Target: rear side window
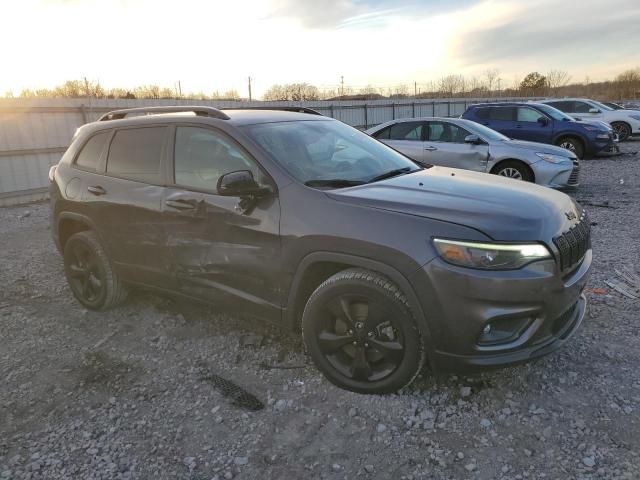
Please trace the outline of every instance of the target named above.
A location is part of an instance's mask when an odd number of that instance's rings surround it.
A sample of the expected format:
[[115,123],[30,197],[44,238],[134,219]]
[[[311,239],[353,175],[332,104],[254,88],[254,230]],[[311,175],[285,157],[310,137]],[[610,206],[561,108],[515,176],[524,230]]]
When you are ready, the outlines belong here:
[[475,110],[475,114],[477,118],[484,119],[488,119],[489,117],[489,108],[483,107],[482,108],[478,108]]
[[104,131],[106,132],[99,133],[91,137],[86,143],[77,157],[75,164],[79,167],[86,170],[93,171],[97,170],[99,160],[106,143],[110,135],[110,131]]
[[515,107],[489,107],[489,117],[491,120],[506,121],[515,121]]
[[420,141],[422,137],[422,132],[423,122],[402,122],[392,125],[390,128],[389,136],[388,138],[392,140],[409,140]]
[[116,176],[148,183],[159,183],[161,178],[160,169],[161,157],[165,139],[166,127],[149,127],[133,129],[121,130],[116,132],[110,146],[107,162],[107,173]]
[[547,104],[563,112],[572,112],[573,106],[573,102],[565,101],[559,101],[555,102],[547,102]]

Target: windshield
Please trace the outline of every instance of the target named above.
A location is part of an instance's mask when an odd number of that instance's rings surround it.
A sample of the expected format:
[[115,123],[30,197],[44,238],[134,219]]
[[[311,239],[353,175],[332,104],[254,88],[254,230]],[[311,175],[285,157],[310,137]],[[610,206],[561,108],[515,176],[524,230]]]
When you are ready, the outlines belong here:
[[591,104],[595,105],[603,110],[608,111],[613,111],[614,109],[600,102],[591,100]]
[[336,188],[375,181],[392,176],[413,172],[422,169],[411,160],[376,140],[350,126],[338,121],[309,121],[279,122],[244,126],[245,132],[261,146],[296,179],[308,185],[323,187]]
[[536,104],[536,108],[537,108],[554,119],[554,120],[558,120],[562,121],[565,120],[574,121],[575,119],[552,106],[544,104]]
[[472,122],[472,124],[465,124],[464,126],[478,135],[482,137],[486,140],[495,141],[504,141],[510,138],[494,130],[483,125]]

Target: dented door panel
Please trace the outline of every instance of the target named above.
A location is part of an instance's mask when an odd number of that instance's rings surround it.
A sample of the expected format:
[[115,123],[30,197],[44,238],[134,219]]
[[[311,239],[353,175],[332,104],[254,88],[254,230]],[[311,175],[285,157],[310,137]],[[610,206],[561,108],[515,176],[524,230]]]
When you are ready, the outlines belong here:
[[199,297],[214,303],[231,303],[241,301],[253,313],[279,320],[281,306],[279,221],[280,207],[278,199],[275,195],[255,201],[167,187],[163,204],[164,225],[171,272],[176,278],[178,290],[188,295]]

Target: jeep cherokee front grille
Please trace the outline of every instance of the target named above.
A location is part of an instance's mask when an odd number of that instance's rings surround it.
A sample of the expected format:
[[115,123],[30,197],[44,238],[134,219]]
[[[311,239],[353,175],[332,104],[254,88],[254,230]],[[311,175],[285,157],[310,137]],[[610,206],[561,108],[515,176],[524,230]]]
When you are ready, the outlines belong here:
[[579,221],[567,231],[558,236],[554,237],[553,241],[558,250],[559,256],[559,266],[562,271],[569,269],[579,262],[584,256],[587,251],[590,247],[590,225],[589,218],[584,210]]

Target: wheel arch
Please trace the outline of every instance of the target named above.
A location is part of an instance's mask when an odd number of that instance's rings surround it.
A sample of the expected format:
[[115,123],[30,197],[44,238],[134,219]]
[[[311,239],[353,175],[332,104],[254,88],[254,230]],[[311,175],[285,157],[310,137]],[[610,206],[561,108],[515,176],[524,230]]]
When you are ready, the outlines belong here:
[[491,169],[489,173],[494,174],[496,173],[501,165],[507,162],[517,162],[523,165],[527,169],[530,174],[532,179],[532,183],[535,183],[536,181],[535,173],[529,164],[524,161],[520,159],[512,158],[505,158],[498,161]]
[[572,138],[580,141],[582,145],[585,153],[587,149],[588,140],[584,137],[578,133],[574,132],[565,132],[555,136],[553,140],[553,144],[557,146],[560,140],[567,138]]
[[431,336],[424,312],[416,294],[408,279],[398,270],[389,265],[379,261],[355,255],[330,252],[314,252],[306,256],[299,264],[292,280],[287,300],[284,322],[287,327],[295,332],[300,330],[303,309],[308,299],[315,289],[325,280],[337,272],[350,268],[361,268],[375,272],[385,276],[395,283],[406,296],[410,306],[422,333],[428,358],[432,350]]
[[91,219],[82,214],[71,212],[63,212],[59,214],[57,224],[57,246],[60,252],[63,252],[66,243],[70,237],[76,233],[89,230],[93,231],[100,237]]

